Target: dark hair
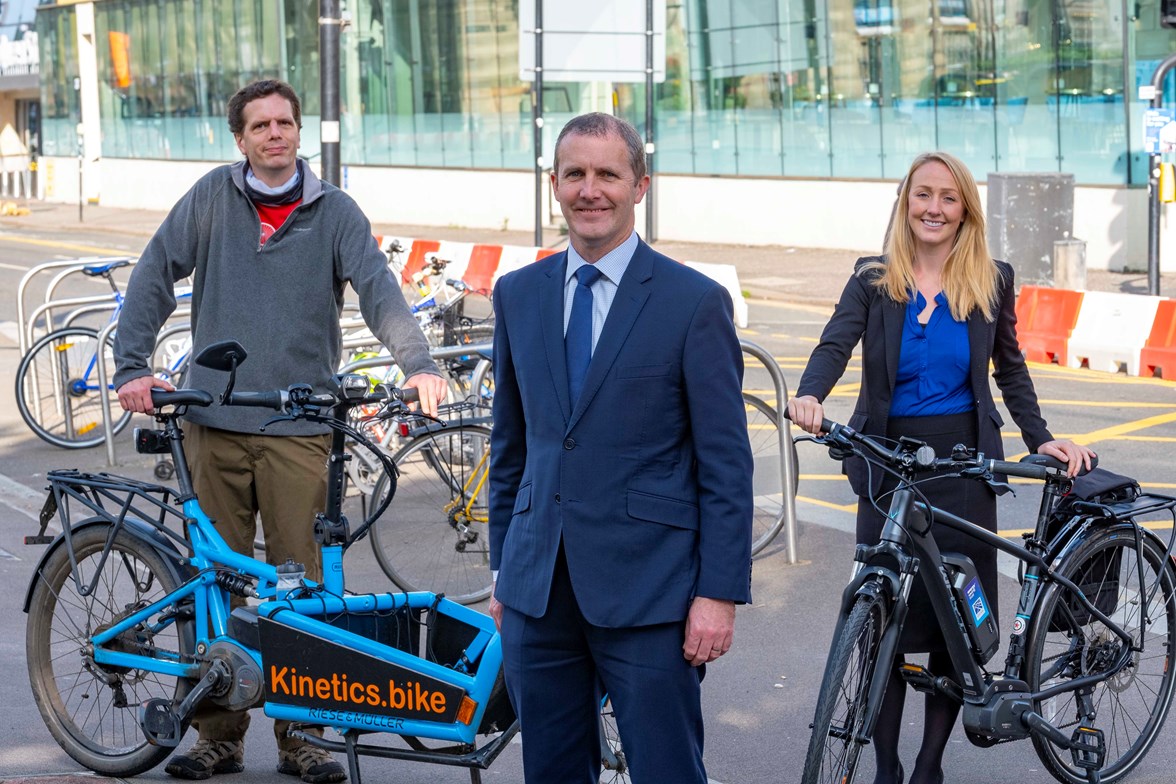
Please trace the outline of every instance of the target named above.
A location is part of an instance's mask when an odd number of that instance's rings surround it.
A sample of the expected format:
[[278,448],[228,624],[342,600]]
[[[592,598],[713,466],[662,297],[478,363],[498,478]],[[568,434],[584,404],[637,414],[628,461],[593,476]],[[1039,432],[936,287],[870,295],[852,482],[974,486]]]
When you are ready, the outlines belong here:
[[290,102],[295,123],[301,130],[301,105],[299,97],[291,86],[287,83],[279,80],[268,79],[255,81],[243,87],[232,96],[228,103],[228,123],[231,133],[239,137],[244,131],[244,109],[247,104],[255,100],[277,94],[285,98]]
[[625,143],[629,154],[631,167],[638,182],[646,176],[647,171],[644,144],[636,129],[626,120],[605,113],[595,112],[578,116],[569,121],[560,132],[556,140],[553,166],[557,177],[559,172],[558,163],[560,146],[566,136],[579,135],[600,137],[617,136]]

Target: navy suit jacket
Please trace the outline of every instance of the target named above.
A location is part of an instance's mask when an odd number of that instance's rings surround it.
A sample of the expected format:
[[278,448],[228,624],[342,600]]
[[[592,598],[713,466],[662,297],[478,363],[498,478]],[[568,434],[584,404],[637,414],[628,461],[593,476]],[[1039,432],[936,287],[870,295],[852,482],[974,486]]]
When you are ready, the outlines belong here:
[[[807,365],[795,395],[811,395],[823,402],[843,374],[855,346],[861,341],[863,369],[858,401],[848,425],[862,433],[885,436],[898,365],[906,306],[891,299],[873,283],[878,273],[857,274],[865,264],[880,261],[882,257],[860,258],[835,311]],[[989,383],[989,362],[1004,402],[1031,451],[1052,438],[1039,411],[1037,397],[1017,340],[1013,270],[1006,262],[996,261],[999,275],[998,307],[995,322],[988,322],[975,310],[967,319],[970,354],[970,379],[977,418],[978,444],[971,444],[990,458],[1004,458],[1000,429],[1004,422],[994,402]],[[865,462],[856,457],[845,460],[845,470],[855,494],[867,496]],[[872,492],[878,491],[883,472],[874,470]]]
[[539,617],[546,611],[557,552],[562,540],[575,597],[586,620],[597,626],[621,628],[684,620],[694,595],[749,603],[752,502],[752,463],[741,391],[743,365],[728,293],[715,282],[640,243],[619,285],[594,352],[581,397],[574,409],[569,400],[563,333],[563,296],[567,253],[559,253],[502,277],[495,287],[494,406],[490,477],[490,566],[498,571],[495,598],[524,615]]

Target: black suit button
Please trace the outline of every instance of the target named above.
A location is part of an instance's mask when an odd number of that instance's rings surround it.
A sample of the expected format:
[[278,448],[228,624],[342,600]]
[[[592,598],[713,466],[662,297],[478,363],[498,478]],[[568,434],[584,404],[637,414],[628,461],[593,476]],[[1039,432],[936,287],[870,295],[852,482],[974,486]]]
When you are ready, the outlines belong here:
[[576,444],[575,440],[569,437],[564,441],[563,445],[566,450],[571,450],[575,448]]
[[554,501],[558,504],[561,500],[560,494],[556,493],[554,497]]

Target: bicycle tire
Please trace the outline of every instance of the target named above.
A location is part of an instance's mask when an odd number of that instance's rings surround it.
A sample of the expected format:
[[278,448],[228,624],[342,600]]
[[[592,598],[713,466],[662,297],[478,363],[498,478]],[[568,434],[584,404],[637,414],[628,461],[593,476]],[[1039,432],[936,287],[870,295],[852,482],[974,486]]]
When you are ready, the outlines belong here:
[[[67,547],[58,547],[47,560],[35,583],[29,607],[25,653],[35,702],[50,733],[66,753],[83,767],[108,776],[127,777],[147,771],[162,762],[171,749],[149,744],[137,724],[138,705],[151,698],[180,701],[193,687],[190,681],[149,672],[103,667],[103,674],[114,677],[123,695],[96,676],[97,665],[88,664],[81,655],[94,632],[127,613],[127,608],[157,600],[179,586],[156,550],[122,531],[115,536],[92,595],[81,596],[73,579]],[[138,627],[120,639],[123,650],[153,650],[157,656],[166,651],[169,658],[192,657],[194,648],[192,622],[175,616],[172,622]],[[112,529],[111,525],[92,525],[76,531],[71,540],[83,583],[92,577]]]
[[[16,400],[21,417],[33,432],[44,441],[61,448],[78,449],[98,446],[105,441],[100,394],[98,390],[85,388],[97,383],[97,371],[90,366],[96,356],[109,357],[108,369],[113,376],[112,346],[108,343],[104,351],[98,352],[98,332],[84,327],[70,327],[49,333],[34,343],[19,364],[16,377]],[[111,409],[117,416],[113,430],[116,435],[125,429],[131,418],[131,412],[122,411],[113,389],[106,391],[110,399]]]
[[[1096,531],[1072,545],[1057,571],[1078,585],[1097,606],[1145,647],[1124,670],[1096,686],[1092,698],[1096,709],[1095,727],[1104,731],[1107,754],[1100,780],[1105,784],[1111,784],[1131,772],[1155,742],[1167,716],[1176,686],[1171,659],[1176,647],[1176,572],[1155,537],[1143,534],[1142,562],[1135,547],[1135,532],[1131,524],[1115,524]],[[1062,585],[1053,582],[1041,595],[1027,642],[1026,681],[1035,692],[1079,675],[1095,673],[1119,641]],[[1086,771],[1073,765],[1070,752],[1034,734],[1033,743],[1039,758],[1054,777],[1068,784],[1088,782]],[[1078,724],[1077,697],[1073,692],[1034,704],[1034,710],[1068,734]],[[1148,597],[1149,628],[1142,629],[1143,597]],[[1143,566],[1143,584],[1138,567]]]
[[857,597],[832,646],[820,689],[802,776],[802,784],[849,784],[854,778],[860,753],[867,739],[860,739],[867,706],[867,694],[877,666],[878,651],[888,615],[887,609],[879,596],[863,594]]
[[[473,500],[476,520],[462,527],[446,508],[463,506],[463,488],[479,481],[474,472],[489,470],[482,458],[489,446],[490,429],[479,425],[452,425],[414,439],[397,451],[392,458],[400,473],[390,505],[371,528],[372,549],[384,573],[403,591],[432,591],[464,605],[487,599],[493,586],[489,565],[488,508],[488,488],[484,482]],[[371,508],[377,508],[388,491],[388,477],[381,474],[372,497]]]
[[599,784],[629,784],[631,780],[628,764],[622,745],[612,701],[606,697],[602,702],[600,714],[600,734],[602,757],[602,765]]
[[[780,469],[779,420],[775,409],[761,399],[744,391],[743,395],[748,424],[748,431],[753,459],[753,488],[754,502],[752,555],[756,555],[772,542],[784,525],[784,499],[781,491]],[[794,467],[798,465],[796,447],[793,443],[788,445],[792,451]],[[792,491],[794,498],[798,485],[798,472],[794,472]]]

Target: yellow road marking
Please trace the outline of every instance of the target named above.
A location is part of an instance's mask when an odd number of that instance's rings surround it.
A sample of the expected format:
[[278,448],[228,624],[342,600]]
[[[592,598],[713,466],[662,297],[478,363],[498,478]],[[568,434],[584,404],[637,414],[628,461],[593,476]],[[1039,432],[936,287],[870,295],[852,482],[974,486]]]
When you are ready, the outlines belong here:
[[769,307],[780,309],[798,310],[823,315],[827,317],[832,315],[835,309],[831,306],[827,306],[797,303],[792,303],[766,299],[751,297],[744,297],[750,302],[754,302],[759,306]]
[[42,247],[57,248],[101,256],[118,255],[125,252],[106,247],[101,247],[75,244],[49,240],[43,240],[32,238],[18,237],[7,234],[0,234],[0,241],[14,242]]
[[1156,408],[1173,409],[1173,403],[1151,402],[1096,401],[1071,400],[1039,399],[1039,403],[1060,406],[1069,406],[1089,408],[1094,407],[1117,408]]
[[1164,386],[1176,386],[1176,380],[1137,376],[1130,376],[1085,368],[1069,368],[1056,365],[1030,362],[1028,365],[1034,374],[1060,376],[1064,376],[1069,380],[1074,380],[1094,384],[1140,384]]
[[845,505],[840,505],[813,498],[802,496],[797,496],[796,501],[808,503],[826,508],[852,513],[856,513],[857,506],[856,502]]
[[1136,431],[1176,421],[1176,411],[1170,413],[1124,423],[1099,430],[1083,435],[1077,435],[1073,439],[1076,443],[1088,445],[1099,441],[1118,437]]

